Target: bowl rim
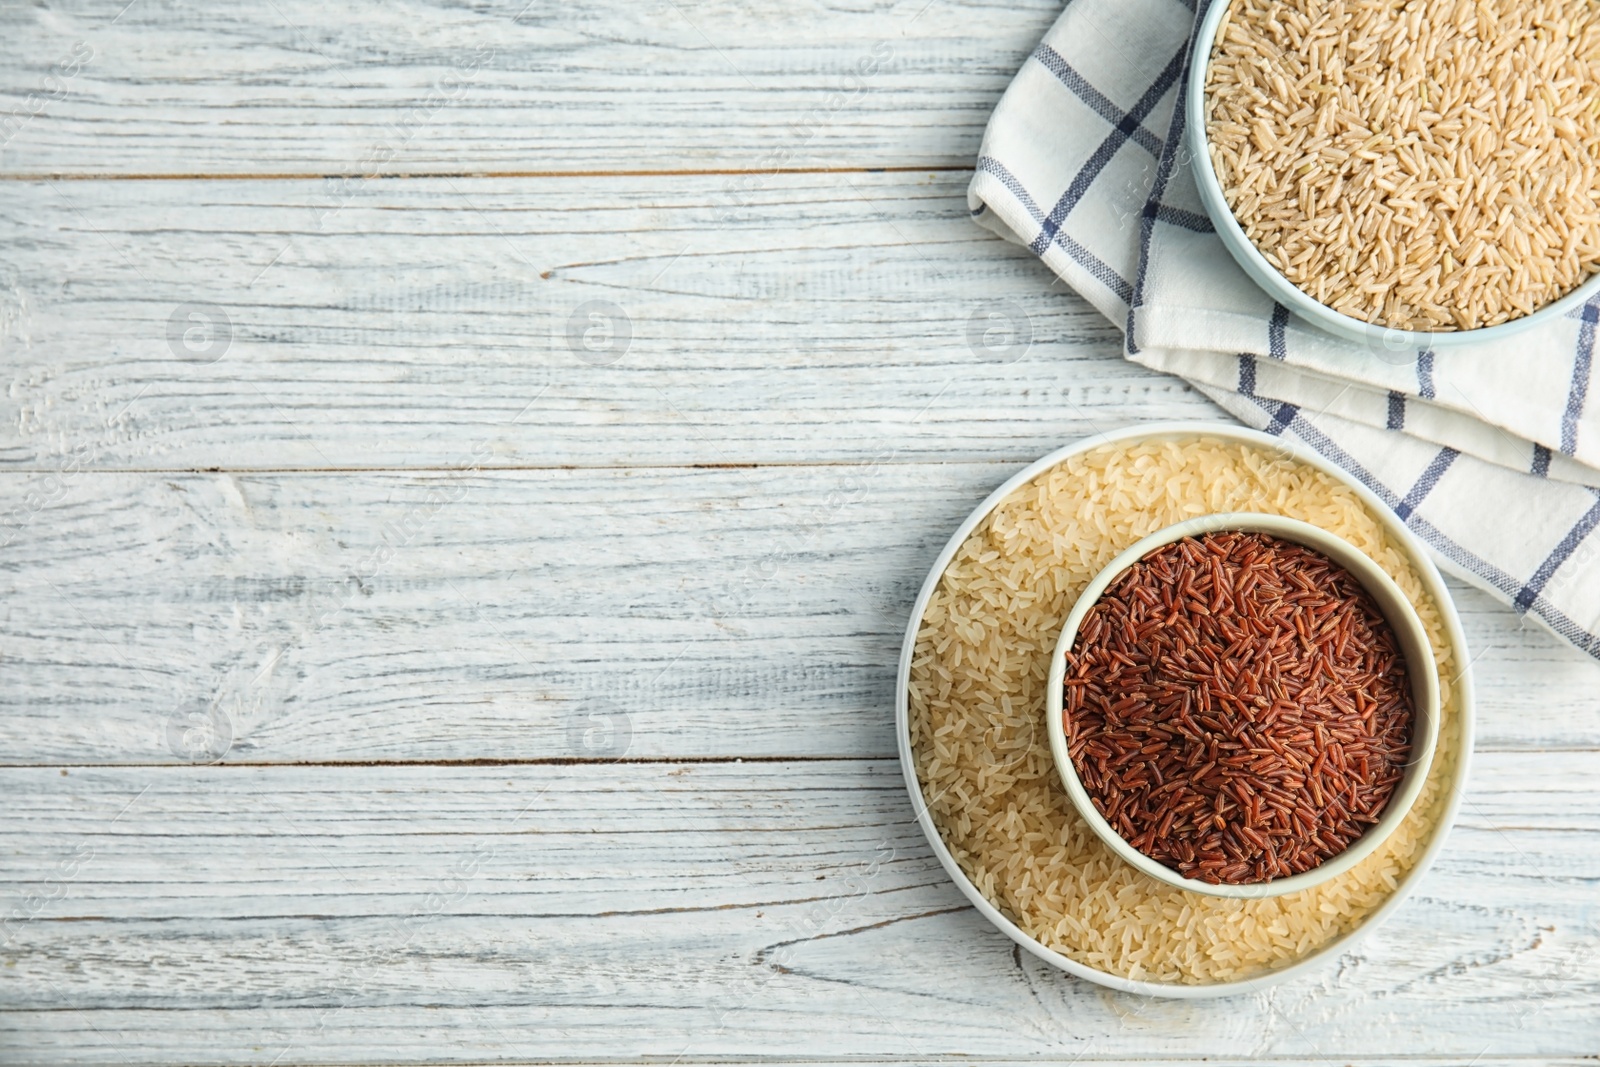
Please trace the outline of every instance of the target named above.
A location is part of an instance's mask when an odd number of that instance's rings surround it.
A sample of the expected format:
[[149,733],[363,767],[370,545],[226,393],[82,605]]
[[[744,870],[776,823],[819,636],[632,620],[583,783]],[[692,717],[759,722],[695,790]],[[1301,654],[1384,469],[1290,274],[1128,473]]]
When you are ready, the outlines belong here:
[[1047,682],[1046,723],[1052,753],[1064,787],[1084,821],[1121,859],[1154,878],[1176,888],[1220,898],[1259,899],[1285,895],[1317,886],[1345,873],[1377,850],[1402,823],[1425,786],[1437,744],[1440,709],[1437,671],[1407,671],[1414,705],[1412,758],[1380,818],[1343,851],[1309,871],[1263,883],[1213,885],[1184,876],[1135,849],[1102,817],[1083,785],[1068,751],[1063,714],[1065,659],[1082,622],[1110,585],[1151,552],[1183,539],[1226,530],[1265,533],[1315,549],[1346,569],[1371,594],[1396,635],[1408,664],[1422,654],[1433,660],[1426,632],[1409,599],[1371,557],[1341,536],[1303,521],[1269,513],[1233,512],[1208,514],[1164,527],[1139,540],[1108,563],[1083,590],[1070,610],[1054,651]]
[[[1174,420],[1131,425],[1087,435],[1028,464],[994,489],[957,527],[933,561],[910,614],[897,669],[895,719],[900,767],[918,825],[931,849],[959,891],[988,922],[1035,958],[1067,973],[1118,992],[1158,998],[1196,1000],[1255,993],[1317,970],[1332,956],[1356,945],[1407,900],[1444,846],[1461,804],[1473,752],[1475,705],[1470,656],[1459,614],[1437,567],[1421,542],[1365,484],[1299,442],[1220,421]],[[1332,477],[1356,494],[1405,548],[1426,589],[1437,604],[1445,634],[1463,666],[1452,682],[1458,692],[1460,721],[1456,768],[1434,834],[1413,868],[1374,912],[1359,926],[1292,963],[1258,975],[1226,981],[1192,985],[1125,978],[1080,963],[1034,939],[988,901],[961,869],[932,820],[917,773],[909,735],[909,674],[920,623],[951,559],[971,532],[1012,492],[1059,463],[1103,445],[1143,440],[1188,439],[1207,436],[1281,451]]]
[[1302,291],[1280,272],[1251,242],[1227,203],[1211,160],[1205,117],[1205,85],[1219,23],[1235,0],[1212,0],[1192,39],[1184,98],[1185,143],[1192,161],[1191,169],[1203,207],[1223,245],[1241,268],[1264,292],[1302,320],[1336,337],[1392,352],[1444,348],[1502,340],[1531,327],[1563,317],[1589,301],[1600,289],[1600,272],[1596,272],[1561,297],[1509,322],[1466,330],[1416,331],[1367,322],[1338,312]]

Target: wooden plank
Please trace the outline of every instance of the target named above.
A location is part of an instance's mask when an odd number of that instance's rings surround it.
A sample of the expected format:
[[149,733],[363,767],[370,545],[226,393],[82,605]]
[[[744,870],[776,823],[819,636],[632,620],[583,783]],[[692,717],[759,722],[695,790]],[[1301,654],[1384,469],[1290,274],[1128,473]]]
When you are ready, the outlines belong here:
[[[37,476],[0,475],[0,664],[0,760],[13,763],[390,760],[893,755],[893,679],[908,613],[928,567],[952,529],[1015,465],[984,463],[706,469],[267,474],[84,473],[58,483],[59,495],[30,512],[52,487]],[[1600,726],[1592,712],[1600,665],[1457,583],[1481,697],[1479,745],[1492,748],[1599,748]]]
[[1031,255],[975,227],[964,204],[965,174],[825,175],[776,177],[724,222],[714,177],[375,182],[324,218],[315,182],[0,182],[0,349],[8,387],[0,393],[0,468],[207,469],[459,466],[486,440],[496,466],[1029,459],[1077,435],[1139,419],[1215,416],[1215,408],[1183,384],[1121,360],[1119,331],[1052,279]]
[[209,10],[163,0],[91,0],[71,7],[10,5],[0,17],[0,164],[8,173],[191,174],[286,172],[314,175],[743,168],[970,165],[993,104],[1060,10],[1054,0],[995,5],[967,0],[905,0],[889,5],[762,2],[546,5],[510,0],[465,6],[429,0],[330,6],[303,0]]
[[9,818],[0,826],[10,921],[0,959],[0,1022],[8,1061],[319,1062],[671,1057],[750,1058],[803,1042],[812,1057],[1163,1057],[1391,1059],[1421,1051],[1452,1058],[1586,1055],[1600,1041],[1597,887],[1600,753],[1482,755],[1461,822],[1419,894],[1373,938],[1316,976],[1217,1005],[1112,996],[1023,956],[963,903],[921,841],[893,761],[476,767],[8,769],[0,773]]

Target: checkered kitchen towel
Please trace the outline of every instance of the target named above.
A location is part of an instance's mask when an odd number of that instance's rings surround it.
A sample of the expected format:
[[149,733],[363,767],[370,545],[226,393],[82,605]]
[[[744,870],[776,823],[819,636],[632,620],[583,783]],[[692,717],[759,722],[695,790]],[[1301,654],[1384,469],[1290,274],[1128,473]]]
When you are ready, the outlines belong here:
[[1360,478],[1431,547],[1442,566],[1479,585],[1596,657],[1600,655],[1600,404],[1587,403],[1599,300],[1569,318],[1489,346],[1415,352],[1339,341],[1293,319],[1239,270],[1205,217],[1186,159],[1182,98],[1191,32],[1210,1],[1162,0],[1069,0],[1066,9],[1016,77],[990,120],[968,198],[977,221],[1029,249],[1125,332],[1126,356],[1140,364],[1182,376],[1247,425],[1295,437]]

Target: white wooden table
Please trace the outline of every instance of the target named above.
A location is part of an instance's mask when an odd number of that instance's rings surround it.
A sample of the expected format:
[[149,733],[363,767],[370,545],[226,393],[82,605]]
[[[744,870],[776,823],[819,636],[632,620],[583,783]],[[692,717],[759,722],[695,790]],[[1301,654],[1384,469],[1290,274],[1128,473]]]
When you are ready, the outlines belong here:
[[[201,4],[184,0],[38,0],[0,8],[0,791],[0,1063],[136,1063],[1024,1061],[1570,1063],[1600,1053],[1600,667],[1459,584],[1482,700],[1472,789],[1442,859],[1395,921],[1323,974],[1252,997],[1194,1005],[1114,996],[1033,962],[968,909],[920,839],[893,754],[892,671],[913,593],[946,534],[990,488],[1037,455],[1094,429],[1159,418],[1220,417],[1190,389],[1119,360],[1117,333],[1033,261],[970,223],[962,194],[988,110],[1055,13],[1056,0],[438,2]],[[1026,317],[1027,351],[969,344],[969,325],[993,313]]]

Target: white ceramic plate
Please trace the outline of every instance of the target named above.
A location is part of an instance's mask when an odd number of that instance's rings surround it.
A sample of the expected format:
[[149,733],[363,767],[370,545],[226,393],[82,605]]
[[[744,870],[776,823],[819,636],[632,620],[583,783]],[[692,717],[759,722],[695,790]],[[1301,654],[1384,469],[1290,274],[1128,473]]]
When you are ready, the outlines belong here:
[[1069,973],[1120,991],[1156,997],[1199,999],[1252,992],[1314,970],[1351,948],[1355,942],[1393,913],[1429,869],[1455,819],[1468,772],[1473,741],[1474,701],[1469,667],[1454,681],[1461,719],[1455,768],[1440,821],[1421,857],[1392,894],[1360,926],[1292,964],[1253,978],[1197,985],[1132,980],[1089,967],[1039,943],[999,912],[971,883],[945,845],[927,809],[917,775],[909,740],[909,675],[919,625],[938,582],[960,545],[1000,502],[1018,488],[1067,458],[1104,445],[1154,440],[1181,440],[1204,436],[1281,451],[1349,486],[1407,551],[1426,589],[1438,606],[1446,636],[1455,650],[1457,662],[1470,665],[1464,634],[1451,597],[1424,546],[1373,493],[1341,469],[1296,442],[1224,423],[1169,422],[1140,425],[1109,434],[1098,434],[1048,454],[1001,484],[956,530],[931,567],[911,613],[899,663],[896,693],[896,725],[901,765],[919,823],[934,852],[961,891],[985,918],[1034,956]]

